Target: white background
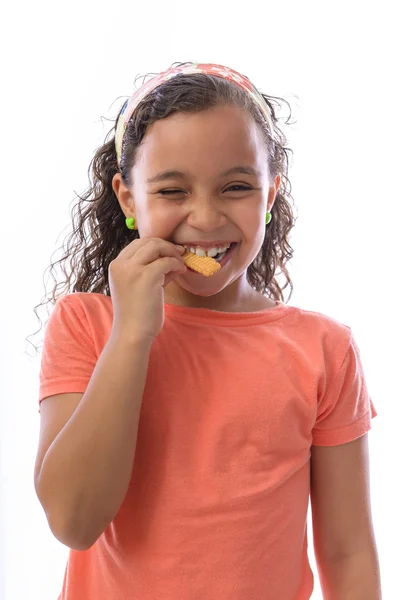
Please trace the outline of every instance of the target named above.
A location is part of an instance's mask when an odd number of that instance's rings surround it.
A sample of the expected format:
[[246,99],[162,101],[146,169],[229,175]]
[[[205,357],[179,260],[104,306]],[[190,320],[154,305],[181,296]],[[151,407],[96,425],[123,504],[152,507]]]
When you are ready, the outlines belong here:
[[[373,518],[380,559],[384,600],[400,598],[398,581],[399,495],[398,487],[399,353],[398,283],[399,265],[399,161],[398,22],[395,17],[396,2],[242,2],[141,2],[70,0],[69,4],[39,0],[9,4],[1,16],[1,211],[0,216],[1,272],[1,502],[0,597],[5,600],[56,600],[60,591],[68,550],[52,536],[33,488],[33,473],[40,419],[37,409],[39,358],[29,358],[32,350],[24,339],[39,328],[33,309],[44,293],[42,278],[53,251],[61,245],[75,192],[86,189],[88,161],[112,124],[100,118],[114,118],[124,99],[132,92],[135,76],[166,69],[174,62],[191,60],[225,64],[247,75],[264,93],[289,99],[296,125],[284,128],[294,155],[289,176],[299,217],[290,240],[296,255],[289,266],[295,289],[290,304],[324,313],[352,327],[360,351],[370,393],[379,414],[369,435]],[[311,540],[309,557],[317,580],[313,600],[321,599]],[[288,108],[283,104],[282,116],[288,116]],[[40,343],[43,331],[33,340]]]

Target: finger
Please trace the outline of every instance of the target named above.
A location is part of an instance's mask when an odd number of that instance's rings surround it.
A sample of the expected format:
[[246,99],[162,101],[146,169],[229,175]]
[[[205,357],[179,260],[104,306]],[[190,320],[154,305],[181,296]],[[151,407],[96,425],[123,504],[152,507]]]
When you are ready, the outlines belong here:
[[132,257],[140,247],[148,243],[152,238],[137,238],[131,242],[126,246],[123,249],[119,254],[118,257],[122,258],[123,259],[128,259]]
[[159,275],[164,275],[164,286],[167,285],[167,277],[170,280],[175,277],[179,274],[183,274],[187,269],[186,265],[179,258],[173,257],[162,257],[148,265],[149,273],[155,277]]
[[178,255],[184,255],[185,250],[182,246],[176,245],[160,238],[148,237],[143,238],[139,238],[135,240],[129,244],[120,252],[119,256],[123,259],[128,260],[132,258],[138,251],[146,246],[150,243],[154,244],[154,243],[162,245],[161,248],[168,248],[166,247],[175,248],[177,251]]
[[131,258],[136,264],[147,265],[161,257],[173,257],[178,258],[182,266],[183,262],[183,257],[184,252],[182,252],[173,244],[164,240],[156,239],[152,239],[146,244],[137,249],[133,256]]
[[172,281],[178,277],[179,275],[183,275],[187,270],[187,268],[185,265],[184,269],[186,270],[172,271],[166,275],[165,274],[164,287],[165,287]]

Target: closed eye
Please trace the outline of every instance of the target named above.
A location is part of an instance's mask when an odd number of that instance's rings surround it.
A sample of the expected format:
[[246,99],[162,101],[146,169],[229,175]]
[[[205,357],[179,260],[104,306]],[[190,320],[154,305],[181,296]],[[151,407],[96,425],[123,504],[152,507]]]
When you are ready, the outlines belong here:
[[[233,185],[226,189],[225,191],[227,191],[233,188],[240,188],[235,190],[234,191],[248,190],[252,190],[253,188],[248,186],[238,185]],[[157,193],[164,195],[167,195],[176,194],[184,191],[180,190],[176,189],[177,190],[161,190]]]
[[[252,187],[248,186],[241,185],[237,184],[238,185],[233,185],[228,188],[224,191],[226,191],[235,187],[236,188],[240,188],[242,190],[249,190],[253,189]],[[234,191],[238,191],[240,190],[236,190]]]
[[164,195],[174,194],[182,192],[182,190],[161,190],[157,193]]

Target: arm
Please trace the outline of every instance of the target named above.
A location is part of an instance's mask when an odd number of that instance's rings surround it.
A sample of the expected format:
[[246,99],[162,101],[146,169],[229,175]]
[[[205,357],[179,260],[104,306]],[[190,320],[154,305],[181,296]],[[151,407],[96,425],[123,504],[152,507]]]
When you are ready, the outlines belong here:
[[324,600],[382,600],[378,557],[372,521],[370,499],[368,438],[366,434],[360,438],[347,444],[331,447],[312,446],[311,457],[311,495],[314,549]]
[[62,398],[58,396],[43,400],[41,432],[35,470],[35,486],[38,497],[44,509],[52,532],[65,545],[78,550],[87,549],[93,544],[116,515],[125,497],[131,476],[135,453],[139,419],[151,345],[150,341],[115,339],[111,335],[98,360],[87,388],[73,414],[67,415],[68,407],[62,404]]

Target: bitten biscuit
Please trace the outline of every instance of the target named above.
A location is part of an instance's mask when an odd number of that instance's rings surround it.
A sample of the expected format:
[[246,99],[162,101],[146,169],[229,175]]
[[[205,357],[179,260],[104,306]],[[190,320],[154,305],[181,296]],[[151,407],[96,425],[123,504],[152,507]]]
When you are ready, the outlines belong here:
[[217,272],[221,269],[221,265],[215,260],[211,257],[205,256],[206,257],[201,257],[197,255],[190,252],[186,252],[183,256],[183,259],[186,266],[203,275],[207,277],[213,276]]

